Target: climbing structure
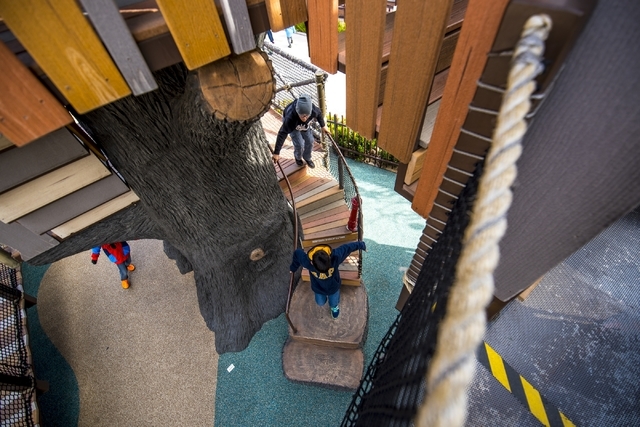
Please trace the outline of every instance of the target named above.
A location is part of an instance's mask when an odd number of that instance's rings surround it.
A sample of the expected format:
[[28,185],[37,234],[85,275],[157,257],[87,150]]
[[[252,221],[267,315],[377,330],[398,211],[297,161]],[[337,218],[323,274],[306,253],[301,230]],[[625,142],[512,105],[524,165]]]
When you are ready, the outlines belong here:
[[[283,351],[283,368],[285,376],[293,381],[350,390],[356,389],[360,382],[364,365],[363,345],[366,338],[368,314],[367,294],[361,278],[361,254],[356,250],[339,267],[342,282],[340,308],[340,316],[333,320],[327,306],[319,307],[316,303],[310,285],[309,272],[303,268],[298,285],[292,293],[288,313],[290,321],[289,336]],[[329,153],[325,154],[320,144],[316,144],[313,153],[314,169],[296,165],[293,155],[293,146],[288,139],[280,154],[280,168],[276,166],[279,182],[285,196],[289,201],[293,199],[299,220],[299,243],[305,251],[317,244],[328,244],[334,248],[348,242],[359,241],[362,237],[360,226],[352,232],[347,226],[351,212],[351,201],[355,187],[338,182],[347,175],[344,159],[337,155],[333,161]],[[280,126],[281,118],[273,111],[266,114],[262,121],[271,144],[275,144],[275,134]],[[336,179],[331,172],[331,164],[335,164],[344,171]],[[285,178],[285,174],[290,184],[291,192]]]

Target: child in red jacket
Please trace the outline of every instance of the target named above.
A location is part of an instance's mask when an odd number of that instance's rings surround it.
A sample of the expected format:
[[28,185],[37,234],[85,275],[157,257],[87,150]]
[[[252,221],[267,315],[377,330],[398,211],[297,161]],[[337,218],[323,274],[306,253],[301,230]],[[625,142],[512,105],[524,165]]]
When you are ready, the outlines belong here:
[[96,265],[100,252],[100,248],[106,254],[110,261],[116,264],[120,272],[121,282],[123,288],[126,289],[130,287],[129,278],[129,271],[135,270],[135,266],[131,264],[130,247],[126,241],[105,244],[104,245],[92,248],[91,253],[91,262]]

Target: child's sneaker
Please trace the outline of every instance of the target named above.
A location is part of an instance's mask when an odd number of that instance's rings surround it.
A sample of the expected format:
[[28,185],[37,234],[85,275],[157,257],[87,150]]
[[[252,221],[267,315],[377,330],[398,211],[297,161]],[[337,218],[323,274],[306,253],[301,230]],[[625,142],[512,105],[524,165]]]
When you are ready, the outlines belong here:
[[338,306],[334,307],[331,307],[331,315],[333,319],[337,319],[339,315],[340,311]]
[[135,266],[133,264],[129,264],[127,267],[128,272],[129,271],[133,271],[135,270]]
[[124,289],[128,289],[130,285],[128,279],[126,279],[121,281],[123,290]]

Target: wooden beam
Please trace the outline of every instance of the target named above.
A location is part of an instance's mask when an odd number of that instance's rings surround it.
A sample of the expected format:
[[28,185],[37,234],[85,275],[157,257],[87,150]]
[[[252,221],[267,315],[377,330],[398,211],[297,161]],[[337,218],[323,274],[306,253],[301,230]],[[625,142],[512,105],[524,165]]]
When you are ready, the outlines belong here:
[[1,133],[0,134],[0,151],[2,151],[10,147],[14,147],[15,145]]
[[129,191],[71,220],[51,230],[51,233],[57,238],[62,240],[83,229],[102,220],[115,213],[139,201],[138,197],[133,191]]
[[542,280],[544,276],[537,280],[531,285],[519,294],[517,295],[517,299],[520,301],[524,301],[539,284]]
[[445,87],[439,113],[436,119],[430,145],[412,203],[412,209],[425,218],[428,216],[438,192],[439,187],[460,133],[460,128],[466,116],[468,107],[475,93],[477,83],[485,66],[487,55],[491,48],[509,0],[492,1],[488,0],[470,0],[466,12],[465,19],[457,45]]
[[399,5],[396,12],[395,25],[403,30],[394,34],[389,62],[389,73],[386,83],[378,144],[379,147],[390,153],[404,163],[409,161],[418,137],[426,109],[429,93],[433,80],[441,46],[444,37],[446,25],[451,12],[452,0],[438,0],[430,2],[409,2]]
[[264,0],[272,31],[276,32],[297,24],[308,20],[307,6],[305,0]]
[[0,133],[14,145],[22,146],[62,127],[71,122],[71,118],[69,114],[55,98],[5,45],[0,41],[0,61],[3,65],[0,75]]
[[418,179],[424,164],[424,160],[426,153],[426,148],[421,148],[412,153],[411,159],[407,166],[406,174],[404,180],[405,184],[410,185]]
[[110,171],[94,156],[88,156],[83,158],[24,184],[0,195],[0,222],[9,223],[81,188],[109,175]]
[[82,114],[123,97],[131,93],[123,78],[74,0],[60,0],[53,2],[46,0],[26,0],[18,2],[0,1],[0,14],[9,28],[27,50],[65,98]]
[[350,69],[346,76],[346,115],[349,127],[369,139],[373,139],[375,135],[381,72],[380,68],[385,27],[386,8],[383,2],[372,2],[365,0],[351,0],[346,11],[349,26],[346,32],[346,66]]
[[338,0],[307,0],[308,14],[308,31],[309,51],[311,63],[332,74],[337,73],[338,49]]
[[115,173],[92,184],[88,185],[37,210],[20,218],[16,221],[26,228],[39,235],[44,233],[122,194],[126,193],[129,189],[120,179]]
[[241,54],[247,52],[256,48],[255,37],[252,28],[246,1],[230,0],[218,0],[222,10],[228,34],[235,54]]
[[227,56],[231,53],[214,1],[209,0],[191,0],[187,3],[168,0],[157,0],[158,5],[188,69],[192,70]]
[[157,85],[139,49],[113,0],[80,0],[80,1],[109,52],[135,96],[157,89]]
[[60,243],[55,239],[45,234],[41,236],[33,233],[29,230],[17,223],[6,224],[0,221],[0,241],[4,244],[18,251],[22,260],[26,261],[58,245]]
[[86,148],[75,139],[66,128],[61,128],[21,148],[15,147],[0,153],[0,193],[4,192],[85,156],[89,154]]

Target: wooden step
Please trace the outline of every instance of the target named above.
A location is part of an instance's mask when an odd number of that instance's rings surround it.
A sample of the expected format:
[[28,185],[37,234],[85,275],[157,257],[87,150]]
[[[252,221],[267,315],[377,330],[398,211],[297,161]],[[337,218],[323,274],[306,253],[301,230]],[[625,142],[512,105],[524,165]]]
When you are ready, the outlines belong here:
[[346,205],[343,203],[334,208],[318,213],[312,216],[301,219],[302,226],[306,235],[308,234],[342,225],[346,226],[350,216],[350,211]]
[[297,211],[298,215],[305,215],[312,212],[317,212],[318,210],[323,208],[338,201],[344,204],[344,191],[339,192],[312,203],[310,203],[304,206],[297,206]]
[[[299,167],[293,159],[281,159],[280,162],[290,183],[292,183],[301,178],[307,175],[307,169],[304,165]],[[286,182],[279,167],[276,165],[277,177],[282,189],[286,189]]]
[[352,232],[345,226],[340,226],[310,234],[305,234],[302,238],[302,244],[303,248],[309,248],[318,244],[324,243],[325,244],[344,243],[358,240],[358,231]]
[[318,208],[303,214],[298,215],[302,221],[312,216],[317,215],[325,211],[333,209],[337,207],[346,206],[345,200],[341,198],[337,200],[319,207]]
[[289,314],[291,321],[298,331],[294,334],[290,327],[290,335],[292,339],[321,346],[355,349],[361,347],[365,341],[368,321],[368,300],[365,286],[342,286],[340,296],[340,316],[336,319],[332,319],[328,304],[322,307],[318,306],[315,301],[315,297],[309,283],[302,281],[296,288],[291,299]]
[[[358,267],[359,253],[356,251],[351,254],[339,267],[341,281],[343,285],[356,286],[361,286],[361,279],[358,273]],[[308,282],[310,281],[310,275],[308,269],[303,269],[301,277],[303,281]],[[338,245],[334,245],[337,247]]]
[[325,347],[288,339],[284,346],[282,358],[283,370],[286,378],[292,381],[339,390],[356,390],[359,386],[364,368],[364,357],[362,349],[348,349]]
[[[315,178],[315,177],[305,181],[313,181],[305,189],[306,191],[300,191],[296,192],[296,187],[293,187],[295,204],[298,209],[312,203],[323,199],[337,193],[341,193],[343,191],[338,187],[338,183],[334,180],[328,180],[324,178]],[[286,193],[285,191],[285,195],[289,201],[291,196]]]
[[[287,177],[292,190],[293,190],[293,187],[312,177],[305,172],[307,171],[303,168],[297,171],[292,175]],[[285,194],[290,194],[289,187],[284,179],[279,180],[279,185]],[[304,173],[300,173],[301,170]]]

